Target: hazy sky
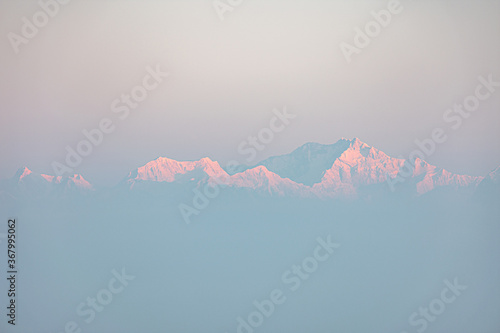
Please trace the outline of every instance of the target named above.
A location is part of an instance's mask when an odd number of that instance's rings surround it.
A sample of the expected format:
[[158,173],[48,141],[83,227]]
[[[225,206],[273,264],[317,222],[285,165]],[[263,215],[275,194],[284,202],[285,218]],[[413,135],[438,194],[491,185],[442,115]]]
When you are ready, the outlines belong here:
[[[231,159],[245,161],[236,148],[242,141],[269,125],[273,108],[286,108],[297,117],[256,157],[255,163],[269,156],[287,153],[307,142],[333,143],[342,137],[357,137],[393,156],[407,156],[415,147],[414,140],[428,138],[435,127],[444,128],[449,138],[426,160],[456,173],[483,175],[500,165],[500,87],[455,131],[443,119],[444,111],[475,93],[479,75],[500,80],[500,1],[425,1],[401,1],[402,10],[348,64],[340,48],[342,42],[353,44],[356,26],[362,29],[373,19],[371,12],[387,8],[389,1],[253,0],[243,1],[220,19],[211,1],[91,1],[73,0],[58,11],[16,54],[9,40],[9,32],[22,36],[23,16],[30,21],[41,8],[37,1],[0,1],[0,114],[0,178],[10,178],[19,167],[26,165],[34,171],[53,174],[51,162],[64,162],[67,145],[74,148],[83,137],[82,130],[96,128],[103,117],[111,119],[116,127],[75,170],[97,185],[113,185],[135,168],[159,156],[183,160],[195,160],[207,156],[223,164]],[[171,74],[123,121],[111,109],[111,103],[142,83],[147,67],[158,66]]]

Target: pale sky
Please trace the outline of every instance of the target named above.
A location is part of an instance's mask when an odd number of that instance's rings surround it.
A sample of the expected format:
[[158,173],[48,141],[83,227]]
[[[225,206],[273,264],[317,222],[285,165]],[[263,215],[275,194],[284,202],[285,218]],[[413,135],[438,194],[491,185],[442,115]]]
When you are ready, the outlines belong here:
[[[52,161],[65,162],[66,146],[75,147],[84,137],[81,130],[97,128],[102,118],[112,119],[115,128],[74,171],[97,185],[114,185],[132,170],[159,156],[182,160],[196,160],[207,156],[223,165],[230,159],[245,162],[237,147],[242,141],[269,125],[273,108],[286,108],[297,117],[258,154],[255,163],[269,156],[288,153],[306,142],[333,143],[342,137],[357,138],[393,156],[407,156],[415,147],[414,140],[428,138],[436,126],[444,129],[449,136],[426,161],[455,173],[483,175],[500,165],[500,86],[455,131],[442,118],[446,110],[475,92],[479,76],[491,76],[500,82],[500,0],[440,1],[401,1],[402,11],[393,15],[390,23],[347,63],[340,47],[341,42],[353,44],[356,26],[362,29],[373,19],[371,12],[388,8],[388,1],[264,0],[243,1],[220,19],[211,1],[90,1],[74,0],[64,6],[25,44],[20,44],[17,55],[9,39],[9,33],[22,34],[23,16],[31,21],[40,8],[37,1],[0,1],[0,138],[0,178],[10,178],[20,166],[52,175]],[[111,109],[111,103],[142,83],[147,67],[158,66],[171,74],[123,121]]]

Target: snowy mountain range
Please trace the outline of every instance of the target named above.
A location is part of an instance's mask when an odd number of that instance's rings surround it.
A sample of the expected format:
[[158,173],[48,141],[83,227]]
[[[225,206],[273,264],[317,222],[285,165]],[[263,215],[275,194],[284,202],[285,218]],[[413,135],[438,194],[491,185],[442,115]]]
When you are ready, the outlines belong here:
[[[183,186],[199,187],[208,184],[256,192],[263,195],[328,198],[355,198],[368,195],[377,195],[381,192],[396,191],[404,191],[418,197],[439,188],[473,193],[477,188],[492,189],[496,190],[500,185],[500,166],[485,177],[479,177],[453,174],[417,158],[413,166],[403,159],[394,158],[356,138],[349,140],[343,138],[333,144],[306,143],[289,154],[271,157],[252,167],[245,167],[243,171],[231,173],[216,162],[206,157],[196,161],[178,161],[163,157],[158,158],[130,172],[120,185],[128,190],[145,189],[144,184],[167,183]],[[1,192],[11,194],[28,193],[45,194],[90,193],[94,191],[93,186],[80,175],[62,176],[57,177],[43,174],[36,174],[25,167],[18,170],[13,178],[2,182],[0,186]]]

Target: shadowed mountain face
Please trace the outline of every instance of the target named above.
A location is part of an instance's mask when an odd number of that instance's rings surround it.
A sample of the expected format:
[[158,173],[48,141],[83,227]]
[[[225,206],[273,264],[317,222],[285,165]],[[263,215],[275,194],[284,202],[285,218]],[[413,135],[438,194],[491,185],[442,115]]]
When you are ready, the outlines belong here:
[[325,173],[341,155],[345,151],[349,148],[351,141],[342,139],[335,143],[330,145],[314,143],[308,143],[298,148],[289,154],[271,157],[256,165],[265,166],[268,170],[277,174],[284,178],[288,178],[294,182],[306,185],[311,186],[321,181]]
[[481,201],[489,203],[489,204],[498,205],[500,198],[500,166],[491,172],[481,181],[477,187],[476,195]]
[[[232,175],[227,173],[218,163],[207,158],[196,161],[179,162],[162,156],[131,172],[118,187],[123,190],[148,191],[149,187],[154,187],[156,192],[160,187],[150,184],[172,184],[176,186],[164,187],[165,191],[185,191],[208,184],[255,192],[260,195],[320,198],[338,198],[343,199],[368,198],[395,191],[413,196],[423,195],[438,188],[456,191],[474,192],[479,183],[484,183],[481,187],[486,189],[498,187],[498,168],[486,178],[453,174],[443,169],[433,166],[422,160],[416,159],[413,164],[402,159],[392,158],[381,151],[357,139],[349,140],[344,138],[331,145],[308,143],[287,154],[266,159],[257,165]],[[26,192],[53,193],[89,192],[93,188],[80,174],[67,177],[57,177],[33,173],[26,168],[21,168],[12,179],[4,182],[2,190],[8,193]]]

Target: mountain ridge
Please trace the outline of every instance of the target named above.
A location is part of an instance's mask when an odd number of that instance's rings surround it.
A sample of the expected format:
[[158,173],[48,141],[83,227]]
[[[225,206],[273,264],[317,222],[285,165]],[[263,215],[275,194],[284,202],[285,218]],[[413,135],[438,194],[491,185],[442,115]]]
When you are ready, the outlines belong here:
[[[231,176],[218,162],[205,157],[197,161],[178,161],[165,157],[159,157],[129,172],[122,182],[131,190],[139,183],[166,183],[203,185],[208,183],[235,188],[243,188],[270,195],[327,198],[357,198],[364,189],[376,186],[389,188],[389,182],[398,177],[403,180],[401,186],[408,188],[418,196],[441,187],[450,188],[456,191],[463,189],[477,188],[480,183],[487,181],[494,184],[498,184],[500,166],[484,177],[480,177],[454,174],[417,158],[410,173],[404,171],[409,161],[392,157],[356,138],[350,140],[343,138],[332,144],[306,143],[287,154],[270,157],[253,166],[247,167]],[[75,190],[84,192],[94,190],[93,186],[79,174],[68,176],[53,176],[34,173],[26,167],[22,167],[9,181],[11,187],[19,187],[26,191],[38,187],[60,187],[64,193]],[[387,177],[391,178],[388,183]]]

